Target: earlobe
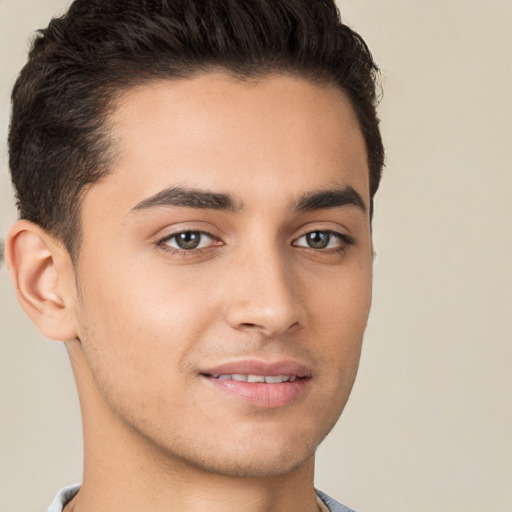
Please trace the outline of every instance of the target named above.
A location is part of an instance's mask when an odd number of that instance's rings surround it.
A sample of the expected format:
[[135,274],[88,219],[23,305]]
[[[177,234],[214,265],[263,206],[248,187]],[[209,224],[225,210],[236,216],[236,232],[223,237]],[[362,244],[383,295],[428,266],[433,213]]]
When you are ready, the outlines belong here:
[[23,309],[46,337],[61,341],[68,341],[77,337],[73,313],[74,309],[74,300],[76,296],[72,266],[68,253],[56,239],[36,225],[24,220],[15,223],[8,234],[5,251],[6,261],[18,299]]

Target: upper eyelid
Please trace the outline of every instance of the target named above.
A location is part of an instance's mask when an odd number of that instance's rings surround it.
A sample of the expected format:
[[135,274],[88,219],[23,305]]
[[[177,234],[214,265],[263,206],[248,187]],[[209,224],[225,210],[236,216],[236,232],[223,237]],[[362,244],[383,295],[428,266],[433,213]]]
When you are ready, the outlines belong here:
[[338,234],[350,236],[350,228],[341,223],[336,220],[324,219],[319,219],[317,220],[311,220],[295,228],[294,232],[299,233],[303,235],[311,232],[318,231],[326,231]]
[[198,226],[196,227],[181,227],[169,229],[171,227],[169,226],[160,230],[159,229],[159,233],[166,233],[162,235],[156,234],[154,239],[156,239],[157,243],[160,241],[166,240],[179,235],[183,233],[187,233],[191,232],[198,233],[220,240],[222,235],[216,232],[219,230],[210,229]]
[[211,233],[204,230],[194,229],[185,229],[176,231],[158,239],[157,243],[159,244],[172,239],[184,233],[198,233],[206,236],[212,239],[212,240],[221,241],[219,237]]
[[[328,233],[348,243],[354,243],[355,241],[353,236],[343,232],[343,231],[330,228],[314,228],[310,226],[309,227],[305,227],[299,231],[299,234],[295,234],[290,240],[292,244],[308,234],[316,231]],[[192,232],[199,233],[208,237],[217,242],[225,243],[221,236],[215,234],[208,230],[199,228],[196,229],[192,228],[184,228],[172,232],[160,237],[156,241],[157,244],[161,244],[183,233]]]
[[293,237],[292,241],[295,241],[305,236],[310,233],[319,232],[328,233],[341,239],[342,240],[354,242],[355,240],[353,236],[340,230],[329,228],[309,228],[299,232],[302,233]]
[[336,238],[341,242],[347,245],[352,245],[356,242],[353,237],[346,234],[331,230],[315,229],[317,230],[310,230],[306,232],[300,236],[296,237],[292,240],[292,246],[299,240],[311,233],[318,232],[327,233],[332,236]]

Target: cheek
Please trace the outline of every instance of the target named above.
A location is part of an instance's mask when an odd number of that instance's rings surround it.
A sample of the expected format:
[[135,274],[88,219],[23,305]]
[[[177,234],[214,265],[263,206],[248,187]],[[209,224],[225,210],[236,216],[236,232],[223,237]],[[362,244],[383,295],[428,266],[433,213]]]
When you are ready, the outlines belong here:
[[310,319],[314,334],[312,343],[315,354],[321,354],[322,366],[330,369],[330,383],[334,385],[332,389],[333,394],[338,389],[350,389],[355,378],[359,362],[363,337],[367,324],[371,301],[372,286],[371,263],[353,268],[349,271],[331,275],[329,280],[324,281],[324,290],[311,291],[311,310]]
[[361,337],[365,329],[371,304],[372,288],[372,275],[371,264],[363,261],[360,265],[354,266],[334,272],[322,279],[322,286],[310,287],[311,302],[315,312],[310,317],[318,322],[318,326],[328,335],[348,340]]
[[113,389],[115,382],[123,382],[123,386],[137,388],[172,386],[178,372],[186,363],[186,355],[195,345],[208,325],[211,310],[207,310],[205,294],[197,293],[197,287],[166,277],[165,273],[152,272],[148,275],[131,275],[119,266],[115,269],[105,269],[95,265],[91,271],[81,279],[81,328],[80,337],[85,355],[94,373],[104,386]]

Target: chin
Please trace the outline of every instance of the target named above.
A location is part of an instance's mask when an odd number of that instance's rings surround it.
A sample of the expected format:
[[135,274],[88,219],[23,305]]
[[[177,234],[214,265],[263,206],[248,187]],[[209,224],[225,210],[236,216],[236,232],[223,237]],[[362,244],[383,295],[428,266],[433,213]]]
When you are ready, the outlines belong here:
[[228,477],[243,478],[273,478],[290,474],[297,470],[310,460],[314,454],[314,450],[310,451],[306,454],[302,453],[294,453],[292,457],[290,453],[282,453],[278,456],[274,455],[270,457],[265,456],[265,454],[255,453],[254,449],[247,453],[243,453],[211,459],[203,459],[188,462],[197,469],[211,473]]
[[201,447],[198,443],[193,446],[184,444],[180,444],[180,453],[168,450],[168,455],[174,458],[178,457],[183,462],[194,469],[228,477],[251,478],[264,478],[284,476],[294,472],[312,460],[316,449],[328,432],[324,431],[311,433],[296,430],[292,433],[270,436],[267,431],[264,435],[254,430],[249,437],[233,435],[230,439],[215,444],[204,440]]

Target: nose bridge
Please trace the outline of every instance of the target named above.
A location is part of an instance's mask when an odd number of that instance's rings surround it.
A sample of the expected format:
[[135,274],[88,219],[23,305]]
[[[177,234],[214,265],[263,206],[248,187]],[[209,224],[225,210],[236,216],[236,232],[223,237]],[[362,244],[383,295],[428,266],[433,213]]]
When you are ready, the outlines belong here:
[[295,286],[292,266],[287,262],[284,250],[273,240],[264,241],[260,240],[260,244],[253,244],[245,250],[240,253],[233,264],[236,265],[232,274],[233,286],[227,309],[227,319],[232,327],[239,330],[257,330],[267,335],[277,335],[303,322],[303,316],[299,298],[294,290]]

